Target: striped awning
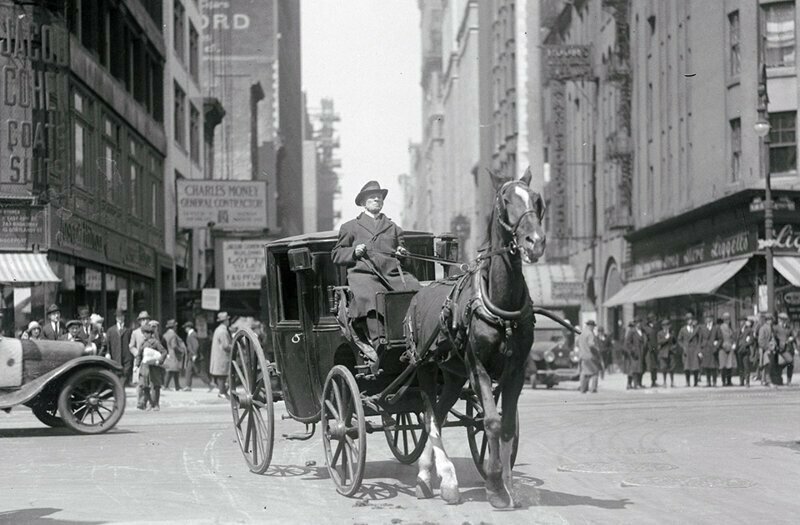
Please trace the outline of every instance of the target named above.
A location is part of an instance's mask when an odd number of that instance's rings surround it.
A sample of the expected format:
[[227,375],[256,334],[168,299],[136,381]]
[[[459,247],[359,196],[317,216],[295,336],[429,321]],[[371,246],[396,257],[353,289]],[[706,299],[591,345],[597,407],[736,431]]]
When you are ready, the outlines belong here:
[[5,284],[20,284],[31,283],[60,282],[60,280],[54,273],[49,265],[45,254],[25,253],[0,253],[0,283]]
[[775,269],[795,287],[800,287],[800,257],[788,256],[776,256],[773,261]]

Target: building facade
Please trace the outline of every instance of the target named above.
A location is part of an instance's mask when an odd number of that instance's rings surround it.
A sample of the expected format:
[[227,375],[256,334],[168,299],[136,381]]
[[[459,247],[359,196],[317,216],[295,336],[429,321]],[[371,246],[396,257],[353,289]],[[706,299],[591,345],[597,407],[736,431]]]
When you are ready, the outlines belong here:
[[83,305],[109,319],[116,308],[129,312],[146,309],[155,315],[161,314],[165,274],[173,268],[172,258],[164,249],[164,202],[162,196],[166,150],[163,85],[166,52],[160,7],[150,2],[101,3],[72,0],[62,3],[23,4],[6,1],[0,2],[0,59],[4,72],[1,112],[3,144],[9,149],[0,168],[0,193],[3,234],[0,256],[14,259],[14,266],[5,261],[3,267],[14,275],[2,282],[2,333],[14,335],[31,320],[42,320],[47,304],[60,303],[65,318],[74,317],[78,306]]

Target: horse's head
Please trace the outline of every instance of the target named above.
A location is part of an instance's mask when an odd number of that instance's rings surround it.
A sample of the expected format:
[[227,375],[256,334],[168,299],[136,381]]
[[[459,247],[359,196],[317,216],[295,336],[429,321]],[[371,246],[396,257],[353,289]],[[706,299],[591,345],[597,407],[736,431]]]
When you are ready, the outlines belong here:
[[529,187],[532,176],[529,168],[521,179],[503,182],[497,193],[496,209],[497,219],[512,238],[511,242],[515,243],[524,263],[528,264],[536,262],[544,255],[546,244],[546,236],[543,225],[545,206],[542,196]]

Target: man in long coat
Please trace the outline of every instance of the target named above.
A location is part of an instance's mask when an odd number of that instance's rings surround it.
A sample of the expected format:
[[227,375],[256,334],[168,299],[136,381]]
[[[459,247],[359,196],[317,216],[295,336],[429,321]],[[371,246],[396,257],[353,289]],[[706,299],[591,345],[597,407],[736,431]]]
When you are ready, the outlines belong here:
[[757,341],[759,349],[759,375],[764,386],[770,386],[772,381],[772,358],[775,352],[775,346],[773,328],[774,318],[771,316],[767,316],[764,322],[758,330]]
[[724,312],[722,316],[722,322],[719,327],[721,338],[720,348],[718,358],[720,373],[722,381],[722,386],[733,386],[732,381],[732,375],[737,366],[736,361],[736,351],[735,334],[730,324],[731,317],[729,312]]
[[219,390],[218,396],[228,398],[228,391],[227,378],[231,364],[232,337],[229,330],[230,320],[227,312],[219,312],[217,316],[218,325],[213,333],[211,350],[210,367],[210,374],[216,383]]
[[656,339],[658,351],[658,355],[659,369],[662,374],[664,387],[667,387],[667,374],[669,374],[670,382],[670,387],[674,387],[675,347],[675,337],[671,330],[669,319],[664,319],[661,323],[661,330],[657,331]]
[[794,365],[793,361],[795,350],[795,335],[789,324],[789,315],[785,312],[781,312],[778,316],[778,325],[774,327],[774,332],[777,346],[774,358],[773,368],[774,372],[773,382],[777,385],[783,385],[782,371],[785,367],[787,373],[786,385],[790,384],[792,379]]
[[704,324],[700,327],[701,357],[701,365],[706,376],[706,387],[716,386],[717,380],[717,353],[719,349],[720,339],[719,328],[712,315],[706,315]]
[[693,386],[698,387],[698,380],[700,364],[700,360],[699,356],[701,351],[700,334],[695,320],[690,312],[685,315],[686,323],[679,332],[677,341],[682,354],[685,375],[686,387],[690,386],[690,379],[693,379]]
[[42,334],[42,339],[53,340],[59,340],[60,337],[66,333],[66,329],[65,325],[61,319],[61,314],[60,309],[55,303],[49,306],[46,312],[48,317],[48,321],[44,323]]
[[625,350],[628,360],[627,364],[628,384],[628,388],[642,388],[642,376],[644,372],[644,358],[647,347],[647,336],[642,327],[641,319],[634,319],[634,327],[627,333],[625,344]]
[[644,372],[650,372],[650,383],[651,388],[657,387],[657,377],[659,368],[657,335],[659,331],[655,314],[651,312],[647,314],[647,321],[644,327],[644,331],[647,337],[647,344],[644,359]]
[[590,388],[592,393],[597,393],[598,377],[602,369],[602,358],[597,343],[597,339],[594,333],[596,322],[590,319],[586,321],[584,329],[578,338],[577,344],[578,344],[580,364],[580,393],[586,393]]
[[751,364],[757,352],[753,351],[756,349],[756,338],[754,330],[754,325],[756,320],[755,316],[749,316],[742,324],[735,341],[738,367],[738,373],[740,380],[740,386],[750,386]]
[[163,339],[164,345],[168,352],[168,355],[164,363],[164,367],[166,372],[166,378],[164,386],[168,391],[171,379],[175,386],[175,391],[181,390],[180,383],[180,375],[183,369],[184,356],[185,352],[185,345],[176,332],[177,322],[173,319],[169,319],[165,324],[165,331],[163,335]]
[[138,381],[139,374],[137,368],[137,358],[141,353],[142,348],[146,338],[143,328],[150,322],[150,314],[146,311],[141,311],[138,316],[137,319],[139,326],[131,332],[128,348],[130,353],[134,359],[132,374],[132,381]]
[[354,328],[368,338],[367,345],[359,345],[365,358],[377,367],[379,341],[383,331],[383,319],[377,314],[376,293],[386,291],[419,290],[419,283],[414,276],[403,271],[399,258],[407,253],[403,245],[403,230],[381,212],[388,190],[382,189],[377,181],[371,181],[364,185],[354,201],[365,210],[356,218],[343,224],[340,228],[338,239],[332,251],[333,263],[347,267],[347,276],[353,300],[348,307],[348,315]]
[[[137,410],[148,410],[148,403],[153,411],[160,411],[160,392],[164,379],[164,370],[162,365],[168,354],[166,350],[161,343],[158,336],[159,322],[150,320],[140,325],[140,331],[144,337],[140,350],[135,359],[135,366],[138,371],[137,400]],[[160,354],[156,361],[147,363],[144,359],[147,349],[152,349]]]
[[[191,391],[192,387],[193,375],[201,375],[201,368],[198,362],[200,345],[194,326],[194,322],[188,321],[183,324],[186,335],[185,341],[186,347],[186,352],[184,358],[185,382],[184,391]],[[211,384],[210,380],[206,381]]]
[[126,383],[129,383],[133,359],[131,354],[128,350],[131,336],[131,332],[125,323],[125,311],[118,309],[115,313],[115,319],[116,323],[109,328],[106,333],[108,348],[111,360],[116,362],[122,366],[125,371]]

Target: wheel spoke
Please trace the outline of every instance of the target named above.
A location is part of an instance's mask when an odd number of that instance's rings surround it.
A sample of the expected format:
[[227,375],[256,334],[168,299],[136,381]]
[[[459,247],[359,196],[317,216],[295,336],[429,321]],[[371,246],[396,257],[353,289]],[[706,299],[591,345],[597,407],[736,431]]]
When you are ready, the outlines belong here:
[[331,461],[331,465],[335,467],[337,463],[338,459],[344,448],[344,441],[339,441],[335,452],[333,456]]
[[[248,419],[246,431],[245,436],[245,441],[244,448],[246,452],[249,452],[250,439],[253,422],[253,418],[249,417]],[[249,411],[247,411],[248,413],[249,415]]]
[[331,390],[333,391],[337,406],[337,419],[340,419],[344,414],[344,404],[342,400],[342,396],[337,383],[335,379],[331,383]]
[[343,480],[343,485],[347,485],[348,475],[351,482],[353,478],[352,473],[350,470],[350,461],[348,457],[348,448],[343,446],[342,453],[342,461],[343,475],[342,482]]
[[339,414],[337,410],[333,407],[333,405],[329,399],[326,399],[325,402],[326,407],[327,407],[334,419],[339,419]]
[[247,392],[250,392],[249,384],[247,383],[245,378],[243,375],[242,371],[239,366],[239,364],[235,361],[233,361],[232,364],[240,382]]
[[245,409],[241,409],[241,415],[238,420],[236,425],[238,426],[236,427],[241,427],[241,425],[245,418],[248,414],[248,411]]
[[[408,429],[407,425],[402,431],[403,439],[403,446],[405,455],[408,455]],[[403,420],[404,422],[408,421],[404,418],[408,415],[407,414],[403,414]]]
[[102,404],[101,404],[96,408],[105,410],[110,413],[108,414],[113,414],[113,410],[109,409],[109,408]]

